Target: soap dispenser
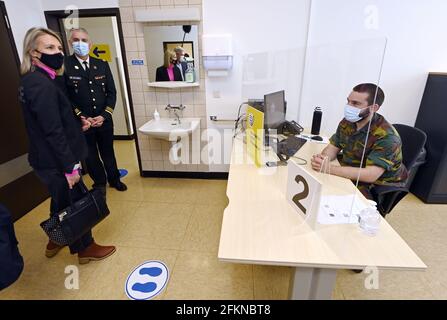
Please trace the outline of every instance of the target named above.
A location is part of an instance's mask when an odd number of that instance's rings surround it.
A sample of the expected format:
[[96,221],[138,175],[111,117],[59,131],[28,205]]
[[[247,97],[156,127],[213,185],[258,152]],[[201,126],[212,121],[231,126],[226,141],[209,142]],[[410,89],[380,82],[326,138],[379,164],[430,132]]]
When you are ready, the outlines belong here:
[[160,119],[160,114],[159,114],[157,109],[156,109],[153,115],[155,121],[159,121]]

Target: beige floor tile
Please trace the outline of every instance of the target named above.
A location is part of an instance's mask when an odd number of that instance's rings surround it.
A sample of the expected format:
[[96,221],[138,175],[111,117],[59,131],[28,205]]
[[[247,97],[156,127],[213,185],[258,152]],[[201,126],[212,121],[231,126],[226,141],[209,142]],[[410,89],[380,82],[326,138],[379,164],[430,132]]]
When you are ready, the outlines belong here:
[[244,300],[253,299],[253,267],[250,265],[242,265],[219,262],[215,254],[194,252],[180,252],[172,274],[172,276],[166,292],[165,299],[182,299],[205,300],[218,299],[216,300],[231,299],[242,299]]
[[191,217],[193,209],[193,205],[182,204],[162,203],[142,202],[135,215],[127,225],[122,228],[122,232],[116,237],[115,243],[121,245],[135,247],[168,249],[179,250],[185,237],[187,227]]
[[217,255],[219,244],[221,227],[224,208],[223,206],[199,205],[194,206],[194,207],[192,216],[182,246],[182,251],[197,251],[213,253]]
[[[80,287],[79,294],[76,299],[88,299],[125,300],[129,299],[125,292],[125,284],[128,276],[136,267],[147,261],[151,261],[155,260],[164,262],[167,266],[171,274],[178,255],[177,251],[164,250],[127,247],[118,246],[116,253],[109,258],[103,261],[94,262],[97,267],[91,272],[90,279],[84,286]],[[165,294],[166,288],[161,294],[153,299],[161,299]]]
[[259,300],[287,300],[289,295],[289,286],[291,277],[294,271],[294,268],[284,267],[279,267],[263,266],[253,265],[254,289],[254,299]]
[[200,192],[201,196],[198,199],[198,204],[217,205],[215,206],[223,205],[226,207],[228,204],[228,199],[226,195],[227,181],[225,180],[204,180],[200,187]]
[[349,300],[381,300],[385,299],[389,300],[414,299],[434,299],[433,295],[423,278],[421,272],[387,271],[380,271],[379,276],[379,289],[367,289],[365,285],[368,275],[363,273],[359,274],[347,270],[343,271],[339,271],[337,278],[337,282],[342,291],[345,298]]
[[197,202],[197,198],[200,197],[200,190],[199,188],[201,184],[201,180],[183,179],[172,179],[167,178],[163,179],[159,179],[149,188],[148,188],[143,201],[151,202],[172,203],[176,203],[193,204]]
[[119,237],[123,230],[128,224],[128,223],[134,219],[136,212],[139,207],[140,202],[128,201],[124,201],[108,200],[107,202],[110,212],[109,216],[107,217],[93,229],[93,234],[95,241],[101,244],[108,245],[113,245],[115,239]]

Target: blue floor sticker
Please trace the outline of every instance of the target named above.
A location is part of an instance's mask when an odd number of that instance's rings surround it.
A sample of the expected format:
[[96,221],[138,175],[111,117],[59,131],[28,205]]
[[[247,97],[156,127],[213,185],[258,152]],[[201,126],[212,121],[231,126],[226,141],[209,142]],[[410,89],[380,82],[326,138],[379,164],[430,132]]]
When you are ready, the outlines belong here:
[[128,170],[124,169],[119,169],[120,177],[121,178],[125,177],[128,173]]
[[160,261],[147,261],[134,269],[127,278],[125,288],[126,295],[131,299],[136,300],[147,300],[152,299],[159,295],[166,287],[169,280],[169,270],[166,265]]

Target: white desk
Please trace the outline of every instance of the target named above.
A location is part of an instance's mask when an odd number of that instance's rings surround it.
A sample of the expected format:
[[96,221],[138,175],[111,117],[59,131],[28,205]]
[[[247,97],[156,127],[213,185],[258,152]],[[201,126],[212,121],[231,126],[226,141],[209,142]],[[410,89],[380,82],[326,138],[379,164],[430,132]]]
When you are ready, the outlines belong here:
[[[381,221],[379,234],[373,238],[362,233],[357,225],[346,225],[318,226],[313,230],[290,205],[285,198],[287,175],[287,167],[278,167],[276,173],[268,175],[261,174],[275,169],[257,167],[240,160],[247,159],[246,148],[241,135],[234,140],[232,158],[227,189],[229,204],[224,212],[218,256],[220,261],[237,263],[284,266],[294,266],[296,270],[291,280],[290,299],[330,299],[335,281],[337,269],[362,269],[369,266],[381,269],[408,270],[422,271],[427,267],[405,242],[384,219]],[[312,171],[323,183],[323,194],[348,194],[356,191],[362,199],[366,200],[349,180],[333,176],[325,175]],[[311,156],[321,151],[325,145],[311,142],[307,142],[296,155],[308,160],[307,168],[311,171],[310,162]],[[269,155],[276,159],[276,155]]]

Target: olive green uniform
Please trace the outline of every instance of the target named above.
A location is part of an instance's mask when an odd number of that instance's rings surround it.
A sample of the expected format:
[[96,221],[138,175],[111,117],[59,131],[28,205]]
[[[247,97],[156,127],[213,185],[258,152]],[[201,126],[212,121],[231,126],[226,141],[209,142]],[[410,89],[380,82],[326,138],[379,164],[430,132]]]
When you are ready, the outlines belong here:
[[[386,170],[377,181],[372,184],[364,183],[359,183],[358,189],[369,199],[373,199],[370,190],[376,185],[404,186],[408,174],[402,159],[401,139],[395,128],[381,115],[376,113],[373,117],[366,147],[365,157],[361,167],[372,166],[377,166]],[[368,130],[368,125],[357,131],[356,124],[343,119],[340,123],[335,134],[330,139],[330,143],[343,151],[340,163],[343,166],[359,167],[365,145],[366,138]]]

